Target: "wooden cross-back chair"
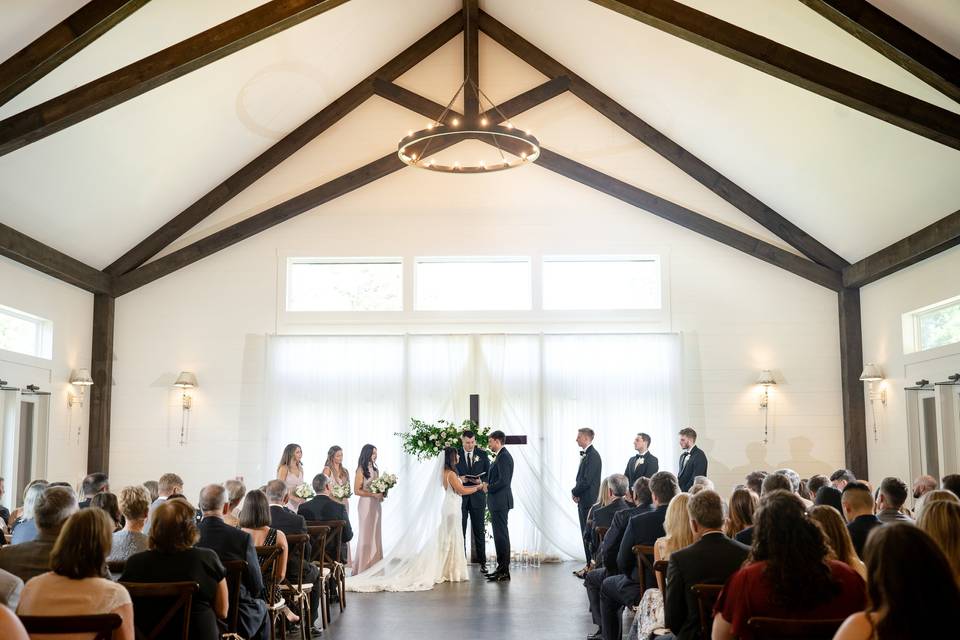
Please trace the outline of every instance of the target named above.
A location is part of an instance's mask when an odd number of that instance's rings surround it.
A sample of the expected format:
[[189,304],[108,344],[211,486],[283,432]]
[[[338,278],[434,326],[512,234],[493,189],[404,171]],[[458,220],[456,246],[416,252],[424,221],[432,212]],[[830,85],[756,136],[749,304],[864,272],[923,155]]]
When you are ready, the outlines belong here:
[[723,585],[705,584],[694,584],[691,589],[697,597],[698,610],[700,618],[700,633],[702,640],[710,640],[712,633],[713,611],[717,600],[722,590]]
[[106,614],[67,616],[19,616],[20,620],[30,635],[60,634],[67,635],[71,634],[94,633],[93,640],[111,640],[114,631],[122,625],[122,618],[117,614],[112,613]]
[[278,596],[278,576],[280,568],[281,549],[280,545],[264,545],[255,547],[264,583],[271,640],[276,637],[277,622],[279,621],[280,637],[286,639],[286,627],[283,610],[286,605],[284,598]]
[[299,608],[301,633],[303,640],[310,640],[312,623],[310,607],[310,594],[313,589],[313,583],[303,583],[304,566],[308,563],[307,552],[310,538],[309,534],[287,534],[288,554],[296,560],[297,573],[295,576],[287,575],[280,586],[281,593]]
[[651,545],[634,545],[631,550],[635,554],[637,563],[637,571],[640,588],[641,597],[648,587],[646,583],[646,569],[653,567],[653,559],[654,547]]
[[[312,562],[322,570],[329,569],[329,574],[325,579],[334,589],[330,589],[324,584],[325,595],[329,599],[335,591],[339,604],[340,611],[344,611],[346,590],[345,585],[346,572],[345,567],[346,557],[342,550],[344,545],[342,541],[343,530],[347,523],[341,520],[329,520],[325,521],[307,521],[308,531],[313,536],[312,527],[327,527],[326,544],[319,548],[314,547]],[[331,556],[326,547],[335,548],[336,554]],[[321,551],[323,555],[323,567],[319,563]],[[326,617],[329,619],[329,609]]]
[[[187,639],[189,636],[192,601],[195,594],[200,588],[196,582],[183,582],[155,583],[121,583],[130,593],[134,611],[134,627],[137,640],[153,640],[176,628],[171,625],[179,625],[182,638]],[[157,620],[151,620],[149,609],[165,602],[167,603],[166,609]]]
[[307,529],[312,543],[312,556],[310,561],[318,569],[320,593],[320,610],[322,627],[326,628],[329,624],[330,617],[329,610],[329,585],[333,578],[331,562],[326,552],[326,547],[331,528],[324,525],[308,525]]
[[247,562],[243,560],[227,560],[222,562],[226,570],[226,579],[228,591],[228,613],[225,623],[225,632],[221,634],[221,638],[233,640],[240,638],[238,631],[239,615],[239,605],[241,586],[243,576],[247,569]]
[[661,560],[653,563],[653,567],[656,578],[661,591],[661,595],[665,602],[665,596],[666,576],[669,562],[665,560]]

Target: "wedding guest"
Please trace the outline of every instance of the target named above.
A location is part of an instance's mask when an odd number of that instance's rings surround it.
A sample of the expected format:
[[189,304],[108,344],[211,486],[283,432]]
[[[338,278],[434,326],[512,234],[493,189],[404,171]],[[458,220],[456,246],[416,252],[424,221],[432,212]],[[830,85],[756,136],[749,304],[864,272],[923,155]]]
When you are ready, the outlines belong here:
[[105,511],[97,508],[76,512],[66,521],[50,555],[50,570],[31,579],[25,585],[17,611],[20,616],[48,616],[52,610],[59,616],[115,614],[121,617],[121,626],[113,634],[113,640],[134,640],[133,609],[131,598],[126,588],[102,576],[105,560],[111,549],[113,522]]
[[723,527],[724,534],[732,538],[745,529],[753,526],[754,515],[759,505],[759,496],[748,488],[741,488],[735,490],[730,497],[728,515]]
[[370,491],[370,484],[380,476],[377,464],[377,449],[371,444],[367,444],[362,447],[355,476],[354,493],[359,496],[358,517],[358,540],[353,567],[353,575],[359,574],[382,559],[381,520],[381,513],[383,494]]
[[765,496],[757,514],[756,534],[747,564],[728,579],[717,601],[712,636],[714,640],[750,639],[754,637],[746,622],[752,617],[771,617],[791,619],[833,619],[845,617],[865,607],[865,591],[863,581],[855,571],[843,563],[830,559],[831,551],[822,530],[807,518],[805,507],[797,495],[784,490],[778,490]]
[[[275,566],[274,584],[278,585],[285,579],[289,555],[289,549],[285,533],[271,526],[271,513],[267,497],[263,491],[259,490],[248,491],[244,498],[243,505],[239,517],[239,524],[242,530],[250,535],[255,546],[278,546],[281,550]],[[299,617],[286,606],[283,611],[288,622],[295,623],[299,621]],[[274,599],[279,602],[279,597]]]
[[582,568],[573,572],[577,577],[583,578],[586,572],[593,568],[592,561],[594,550],[592,544],[592,540],[595,534],[594,530],[593,517],[595,511],[606,506],[611,500],[609,489],[609,477],[604,477],[601,481],[596,502],[590,508],[587,514],[585,526],[582,531],[583,540],[588,550],[586,557],[586,565]]
[[[344,525],[341,534],[341,543],[345,545],[353,538],[353,532],[345,506],[333,499],[330,493],[331,489],[331,482],[326,475],[321,473],[313,478],[312,485],[316,495],[310,500],[300,505],[297,513],[309,521],[344,521]],[[336,548],[336,540],[331,536],[327,543],[326,552],[332,558],[340,559],[343,555],[341,551]]]
[[944,631],[960,627],[960,591],[947,559],[939,548],[921,528],[901,523],[882,527],[872,534],[865,547],[865,559],[868,570],[868,605],[866,610],[850,615],[834,636],[834,640],[900,640],[906,638],[945,638]]
[[302,460],[302,449],[298,444],[290,443],[284,449],[277,470],[277,479],[285,483],[290,495],[293,496],[293,491],[304,482],[304,476]]
[[915,500],[919,500],[925,494],[938,488],[938,484],[936,479],[929,475],[921,475],[913,482],[913,491],[912,495]]
[[24,498],[23,505],[20,517],[14,526],[11,544],[15,545],[36,540],[39,534],[34,515],[36,502],[49,485],[43,480],[30,483],[24,493]]
[[920,528],[928,534],[939,547],[948,560],[953,574],[960,585],[960,504],[947,501],[937,501],[925,506],[918,524]]
[[925,506],[940,501],[946,501],[956,503],[960,503],[960,498],[950,490],[938,489],[925,493],[915,506],[915,515],[918,520],[922,515]]
[[846,469],[840,469],[831,474],[830,481],[833,487],[842,491],[847,484],[847,483],[854,482],[857,480],[853,473]]
[[158,487],[159,483],[155,480],[148,480],[141,484],[147,491],[150,499],[150,503],[153,503],[159,496]]
[[111,493],[101,492],[94,495],[90,501],[89,506],[99,508],[107,513],[111,518],[114,524],[114,531],[118,531],[122,528],[124,523],[116,494]]
[[30,638],[21,622],[14,612],[5,607],[0,607],[0,636],[6,640],[30,640]]
[[79,508],[83,509],[89,507],[94,496],[102,492],[109,492],[109,482],[107,474],[100,472],[96,472],[86,476],[81,483],[81,491],[83,498],[79,503]]
[[[722,584],[739,569],[748,556],[750,548],[724,536],[720,528],[724,521],[722,500],[715,491],[702,491],[688,500],[686,509],[695,542],[685,548],[676,550],[670,555],[667,573],[664,613],[664,622],[678,640],[697,640],[700,636],[700,618],[697,597],[691,587],[696,584]],[[756,497],[754,492],[744,489],[747,494]]]
[[810,495],[808,498],[815,501],[819,489],[824,486],[830,486],[830,480],[826,475],[820,474],[812,475],[807,483],[807,489]]
[[846,564],[854,570],[865,580],[867,576],[866,566],[856,554],[849,532],[843,518],[837,510],[827,505],[818,505],[808,510],[809,517],[821,527],[837,560]]
[[605,498],[594,505],[588,517],[588,531],[591,566],[595,567],[599,560],[599,546],[597,542],[596,528],[609,529],[616,514],[632,506],[624,499],[627,493],[628,485],[626,476],[622,474],[614,474],[604,479],[601,485],[601,494]]
[[950,491],[959,497],[960,497],[960,474],[950,474],[943,477],[941,483],[941,488]]
[[641,432],[636,435],[634,442],[634,448],[637,453],[628,461],[624,474],[628,479],[629,486],[633,486],[637,479],[641,477],[645,477],[649,478],[659,470],[659,463],[657,458],[648,451],[652,440],[648,434]]
[[49,485],[44,479],[34,479],[29,482],[23,490],[23,504],[12,511],[8,520],[9,527],[8,532],[12,534],[17,526],[27,519],[24,516],[27,491],[35,484]]
[[33,508],[33,513],[38,535],[36,539],[28,542],[0,547],[0,567],[26,581],[50,569],[50,555],[64,522],[79,509],[74,491],[68,487],[48,487],[39,494]]
[[679,461],[677,478],[680,490],[684,492],[689,491],[696,476],[707,476],[708,462],[705,453],[696,446],[697,434],[694,429],[688,427],[679,431],[679,445],[682,451]]
[[878,492],[876,503],[876,514],[878,519],[885,524],[900,521],[912,523],[913,519],[901,511],[908,497],[906,484],[898,478],[888,477],[882,480]]
[[234,479],[226,480],[223,485],[227,492],[229,511],[223,517],[223,521],[231,527],[239,527],[239,518],[240,506],[246,493],[246,489],[244,484],[240,479]]
[[746,486],[752,491],[759,496],[762,491],[762,486],[763,480],[767,477],[768,472],[760,470],[752,472],[745,477]]
[[710,479],[705,476],[696,476],[690,488],[689,493],[693,495],[703,490],[715,490],[714,484]]
[[0,569],[0,604],[12,610],[16,610],[24,586],[24,582],[17,576],[5,570]]
[[577,434],[576,441],[581,450],[581,458],[576,477],[575,485],[571,491],[573,502],[577,502],[581,537],[583,541],[586,563],[584,571],[589,567],[590,550],[586,540],[587,517],[591,506],[598,500],[602,471],[602,461],[599,453],[592,444],[596,433],[591,428],[579,428]]
[[[297,514],[287,508],[288,490],[283,481],[277,480],[272,480],[266,484],[266,495],[269,505],[271,526],[283,532],[288,536],[295,534],[307,534],[306,522],[303,516]],[[304,584],[314,584],[310,594],[310,606],[311,620],[319,622],[318,616],[320,591],[318,568],[308,561],[312,556],[312,550],[308,540],[304,550],[304,564],[302,574],[302,580]],[[286,574],[291,578],[300,574],[300,559],[298,553],[290,552],[288,556]]]
[[144,533],[149,535],[151,523],[151,517],[154,510],[170,498],[178,495],[182,495],[184,483],[180,476],[174,473],[165,473],[159,478],[158,485],[158,496],[151,504],[148,513],[144,528]]
[[[766,476],[763,481],[761,489],[760,504],[762,505],[763,501],[763,497],[775,491],[786,491],[793,494],[792,485],[788,477],[780,473],[773,473]],[[752,525],[747,527],[735,535],[735,539],[739,542],[747,546],[752,546],[755,527]]]
[[[350,476],[343,464],[343,459],[344,455],[341,447],[334,445],[329,449],[322,473],[331,481],[329,483],[331,491],[336,486],[350,485]],[[343,505],[349,514],[349,499],[337,499],[331,495],[331,499]]]
[[109,561],[119,561],[128,559],[130,556],[148,549],[148,538],[143,531],[149,507],[148,496],[145,486],[129,486],[121,489],[119,500],[119,508],[125,519],[125,523],[123,529],[114,533],[112,539],[112,549],[108,558]]
[[231,511],[225,486],[214,484],[202,488],[198,505],[204,517],[199,525],[199,539],[195,546],[213,550],[222,562],[234,560],[245,560],[247,564],[241,580],[238,609],[238,633],[245,639],[268,640],[270,631],[266,603],[262,598],[264,584],[256,551],[251,535],[226,523],[223,518]]
[[863,548],[869,534],[872,529],[882,524],[874,513],[874,502],[870,491],[866,484],[856,481],[847,483],[842,491],[841,500],[844,516],[847,521],[847,527],[857,554],[862,557]]
[[788,468],[784,468],[776,471],[773,473],[784,475],[789,479],[791,487],[791,491],[798,496],[808,509],[814,505],[813,501],[807,499],[800,494],[801,478],[797,472]]
[[[10,518],[10,512],[4,504],[0,504],[0,532],[5,532],[9,526]],[[5,494],[5,479],[0,475],[0,501]]]
[[[149,550],[128,557],[120,582],[156,583],[188,581],[198,583],[199,590],[193,595],[189,626],[189,637],[205,640],[219,638],[217,619],[226,618],[228,611],[228,593],[224,568],[216,553],[209,549],[194,547],[199,538],[194,508],[184,500],[170,499],[161,504],[154,510],[149,538]],[[148,629],[162,616],[167,605],[144,604],[136,609],[137,625]]]
[[826,505],[835,508],[839,513],[843,513],[841,497],[841,491],[832,486],[824,486],[819,489],[815,498],[815,505]]

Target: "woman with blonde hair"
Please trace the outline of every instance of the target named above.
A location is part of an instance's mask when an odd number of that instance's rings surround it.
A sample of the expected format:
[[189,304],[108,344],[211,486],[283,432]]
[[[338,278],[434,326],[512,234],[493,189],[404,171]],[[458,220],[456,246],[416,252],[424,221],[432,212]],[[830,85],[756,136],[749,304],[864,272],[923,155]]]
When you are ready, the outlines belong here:
[[745,529],[753,526],[754,514],[759,505],[759,496],[749,488],[742,487],[735,490],[730,497],[728,515],[724,523],[723,532],[727,537],[732,538]]
[[940,489],[926,492],[915,506],[915,516],[918,521],[922,517],[923,511],[927,506],[935,502],[944,501],[960,504],[960,498],[951,491],[947,490]]
[[917,524],[925,532],[935,541],[946,557],[950,565],[951,571],[960,585],[960,504],[951,501],[939,500],[925,505]]
[[135,554],[147,550],[148,546],[148,537],[143,531],[150,504],[147,489],[142,486],[128,486],[121,489],[119,496],[119,509],[125,519],[124,528],[113,534],[113,547],[108,560],[113,561],[125,560]]
[[826,536],[828,542],[837,560],[846,564],[855,571],[866,581],[867,577],[867,570],[865,565],[857,555],[854,549],[851,537],[843,518],[833,507],[826,505],[816,505],[808,511],[809,518],[819,525]]
[[593,547],[596,535],[594,525],[594,513],[598,510],[609,505],[613,498],[610,494],[609,487],[609,477],[603,477],[599,489],[597,501],[593,504],[588,512],[586,523],[582,535],[590,551],[589,551],[585,566],[582,569],[572,572],[582,579],[586,573],[594,567],[593,557],[596,551]]

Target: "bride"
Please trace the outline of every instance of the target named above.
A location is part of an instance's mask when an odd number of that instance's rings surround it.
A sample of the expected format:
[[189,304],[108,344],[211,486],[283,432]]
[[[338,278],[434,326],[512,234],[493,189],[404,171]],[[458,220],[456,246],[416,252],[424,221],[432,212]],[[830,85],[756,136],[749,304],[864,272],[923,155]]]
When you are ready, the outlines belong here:
[[[447,446],[433,476],[431,490],[443,493],[438,526],[435,531],[426,531],[426,539],[421,545],[416,535],[405,535],[400,543],[383,559],[359,574],[346,578],[347,591],[365,592],[388,591],[422,591],[432,589],[434,584],[469,580],[465,553],[461,517],[461,496],[472,494],[482,489],[482,485],[464,486],[455,470],[460,457],[456,448]],[[429,496],[425,496],[425,503],[429,504]]]

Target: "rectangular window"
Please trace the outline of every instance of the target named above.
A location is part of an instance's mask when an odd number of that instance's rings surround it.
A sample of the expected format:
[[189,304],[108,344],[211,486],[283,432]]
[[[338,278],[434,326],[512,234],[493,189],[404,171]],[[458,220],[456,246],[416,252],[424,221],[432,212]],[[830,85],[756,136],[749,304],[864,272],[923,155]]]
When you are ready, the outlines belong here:
[[458,257],[454,258],[418,258],[416,263],[415,309],[423,311],[444,311],[531,310],[531,269],[529,257],[484,257],[472,258]]
[[323,258],[291,258],[287,264],[287,311],[400,311],[403,307],[402,276],[402,260],[394,258],[351,259]]
[[661,284],[660,261],[658,256],[619,257],[577,256],[549,256],[544,258],[543,269],[543,309],[548,310],[648,310],[661,308]]
[[921,351],[944,346],[960,342],[960,296],[916,310],[906,315],[904,322],[905,326],[910,323],[913,335],[912,346],[912,351]]
[[0,349],[47,359],[52,358],[52,323],[48,320],[8,307],[0,306]]

